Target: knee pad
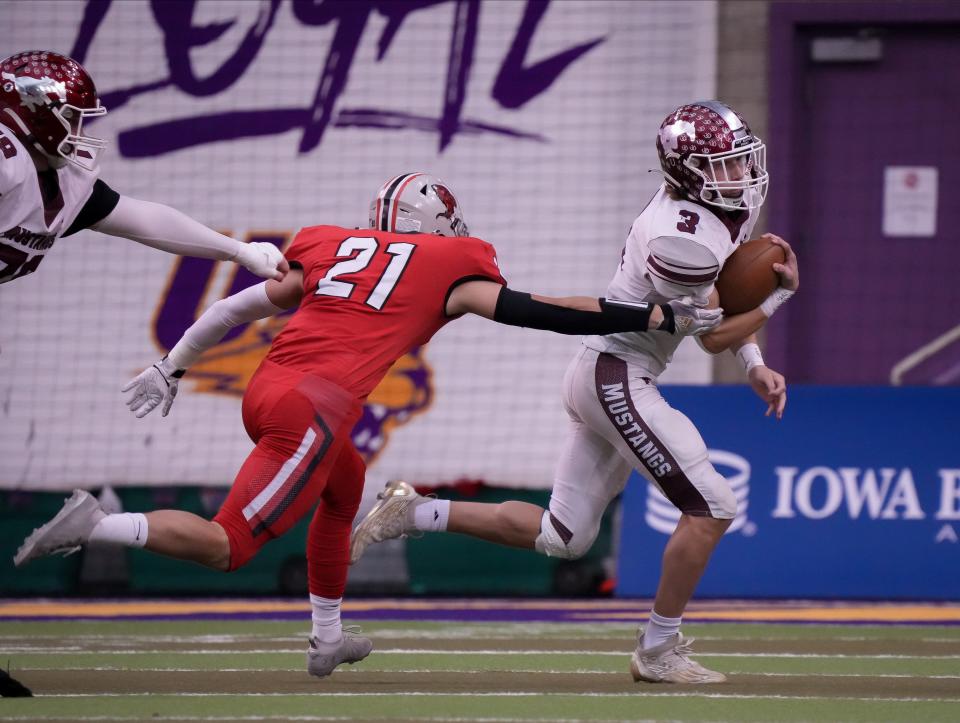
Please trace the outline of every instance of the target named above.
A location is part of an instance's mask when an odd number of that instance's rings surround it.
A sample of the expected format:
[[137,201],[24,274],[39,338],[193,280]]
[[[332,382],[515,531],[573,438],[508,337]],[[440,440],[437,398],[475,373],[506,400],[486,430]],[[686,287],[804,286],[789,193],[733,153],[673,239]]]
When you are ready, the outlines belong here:
[[714,480],[710,488],[713,492],[715,497],[714,501],[710,504],[712,514],[715,519],[728,519],[732,520],[736,515],[737,509],[737,499],[730,485],[724,477],[714,470],[712,473],[717,479]]
[[[737,500],[728,480],[716,470],[710,461],[704,459],[685,470],[687,477],[702,496],[708,507],[710,517],[720,520],[731,520],[736,517],[737,507]],[[681,508],[681,512],[689,513],[692,511]],[[691,514],[704,514],[700,511]]]
[[535,549],[542,554],[552,557],[564,559],[576,559],[585,555],[592,545],[598,531],[596,531],[591,535],[575,535],[561,522],[548,511],[545,511],[541,520],[540,533],[535,541]]

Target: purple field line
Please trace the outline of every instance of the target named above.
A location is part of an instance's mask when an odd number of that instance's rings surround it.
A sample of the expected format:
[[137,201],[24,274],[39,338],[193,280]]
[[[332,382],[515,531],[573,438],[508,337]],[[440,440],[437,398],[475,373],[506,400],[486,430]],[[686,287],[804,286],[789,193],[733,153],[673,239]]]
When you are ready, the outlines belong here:
[[[473,607],[456,608],[456,600],[444,599],[435,601],[444,608],[425,607],[414,609],[393,608],[388,600],[374,608],[358,610],[344,609],[344,619],[350,621],[427,621],[450,622],[517,622],[614,623],[631,624],[634,620],[622,618],[623,613],[635,614],[637,623],[646,618],[649,601],[625,601],[621,607],[608,599],[594,607],[589,618],[582,617],[585,610],[593,607],[586,601],[557,601],[557,607],[519,608],[511,605],[509,601],[483,601],[491,606],[478,609]],[[84,615],[84,603],[108,602],[122,608],[124,602],[115,600],[78,600],[72,612],[59,615],[3,615],[3,601],[0,601],[0,622],[78,620],[130,621],[163,620],[258,620],[297,621],[309,619],[309,611],[305,605],[303,610],[262,610],[254,612],[190,611],[148,614],[126,615],[120,612],[114,616]],[[744,601],[729,601],[728,610],[747,604],[763,609],[783,609],[784,618],[775,620],[750,618],[715,620],[706,619],[720,607],[715,602],[693,606],[687,611],[687,621],[694,624],[717,623],[750,623],[840,625],[960,625],[958,620],[912,620],[905,616],[900,620],[872,620],[868,619],[816,621],[789,618],[790,610],[836,607],[844,603],[822,601],[805,603],[793,600],[780,602],[770,601],[751,603]],[[30,603],[30,599],[7,602]],[[198,606],[205,601],[197,599]],[[463,601],[467,606],[473,601]],[[934,603],[930,607],[941,607]]]
[[[495,622],[535,622],[579,624],[583,625],[612,623],[629,625],[644,622],[646,615],[638,615],[636,621],[617,619],[571,619],[561,615],[551,616],[542,614],[510,615],[485,614],[481,615],[457,615],[449,611],[442,614],[416,614],[408,612],[393,614],[345,613],[343,619],[345,623],[369,621],[412,622],[451,622],[472,623]],[[238,621],[247,620],[270,621],[309,621],[309,612],[301,613],[284,612],[276,613],[201,613],[185,615],[137,615],[112,617],[78,615],[54,617],[50,616],[12,616],[0,619],[0,628],[5,623],[23,622],[100,621],[106,622],[143,621]],[[845,620],[817,621],[784,618],[775,620],[766,619],[702,620],[694,617],[684,620],[689,625],[739,625],[750,624],[815,626],[891,626],[904,625],[930,627],[960,627],[959,621],[878,620]]]

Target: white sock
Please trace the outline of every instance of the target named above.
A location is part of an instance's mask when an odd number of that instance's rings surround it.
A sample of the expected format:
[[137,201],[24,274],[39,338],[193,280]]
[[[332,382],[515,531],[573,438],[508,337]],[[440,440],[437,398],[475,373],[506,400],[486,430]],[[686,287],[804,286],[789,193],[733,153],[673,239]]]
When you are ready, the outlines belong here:
[[133,547],[142,547],[146,544],[148,532],[148,525],[146,516],[141,513],[118,513],[116,514],[109,514],[99,521],[91,532],[88,541],[90,543],[102,543],[128,546]]
[[414,507],[413,523],[417,530],[434,532],[446,530],[450,511],[450,500],[430,499]]
[[342,636],[342,627],[340,617],[340,610],[342,598],[330,599],[310,594],[310,599],[312,610],[312,636],[322,642],[334,643],[340,640]]
[[648,649],[662,644],[666,642],[673,636],[678,633],[681,625],[681,617],[671,618],[658,615],[655,611],[651,611],[649,619],[644,631],[643,644],[643,649]]

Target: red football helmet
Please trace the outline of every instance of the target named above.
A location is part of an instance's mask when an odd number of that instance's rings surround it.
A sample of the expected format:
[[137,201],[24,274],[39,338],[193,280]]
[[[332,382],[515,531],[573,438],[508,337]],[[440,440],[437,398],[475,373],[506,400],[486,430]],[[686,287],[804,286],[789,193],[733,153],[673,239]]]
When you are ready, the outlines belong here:
[[94,168],[98,154],[106,145],[106,141],[83,134],[83,119],[103,115],[107,112],[101,104],[93,81],[81,65],[67,56],[48,51],[25,51],[0,61],[0,122],[11,128],[24,144],[43,153],[53,167],[58,168],[70,162],[90,170]]
[[437,234],[454,237],[469,237],[469,230],[463,219],[461,208],[453,194],[442,180],[430,174],[419,172],[402,174],[387,181],[380,189],[371,203],[369,217],[369,226],[378,230],[396,232]]
[[695,202],[708,204],[728,210],[756,209],[763,205],[770,179],[765,166],[765,144],[752,134],[744,119],[732,108],[717,101],[699,101],[676,108],[661,124],[657,140],[657,149],[662,170],[667,182],[683,196]]

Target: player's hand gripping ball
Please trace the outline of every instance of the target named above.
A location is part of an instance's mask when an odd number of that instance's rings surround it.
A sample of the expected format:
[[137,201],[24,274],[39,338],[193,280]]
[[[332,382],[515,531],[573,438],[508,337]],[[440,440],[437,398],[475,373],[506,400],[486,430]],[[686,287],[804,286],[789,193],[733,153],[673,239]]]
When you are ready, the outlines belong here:
[[786,260],[784,249],[765,236],[747,241],[738,247],[726,261],[719,275],[716,285],[720,303],[726,315],[744,313],[758,307],[780,284],[780,279],[773,267],[774,263],[783,264]]

